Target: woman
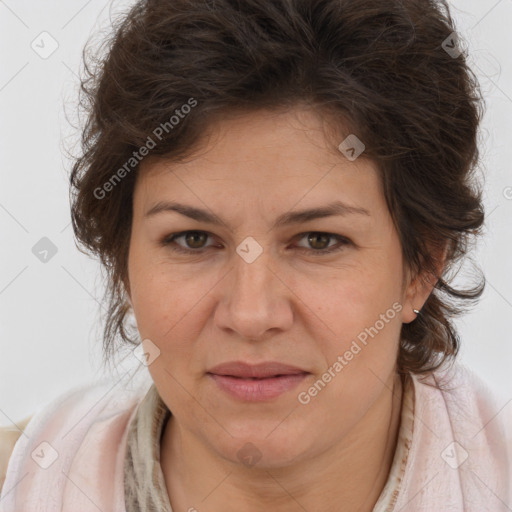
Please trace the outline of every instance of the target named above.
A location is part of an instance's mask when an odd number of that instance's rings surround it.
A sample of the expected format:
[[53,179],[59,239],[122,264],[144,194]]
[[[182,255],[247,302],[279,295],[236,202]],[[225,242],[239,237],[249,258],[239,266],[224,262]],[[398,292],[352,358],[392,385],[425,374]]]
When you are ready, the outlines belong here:
[[[71,173],[73,228],[82,247],[100,258],[109,278],[109,313],[105,326],[105,355],[112,358],[118,340],[131,345],[152,378],[149,389],[133,386],[125,392],[100,384],[69,392],[31,418],[9,459],[0,510],[235,511],[454,511],[511,510],[511,425],[481,381],[455,361],[460,341],[451,320],[482,293],[483,282],[466,291],[451,287],[447,275],[467,254],[484,221],[481,193],[471,174],[478,161],[477,134],[481,114],[477,83],[458,48],[453,22],[445,2],[354,0],[305,1],[141,0],[115,26],[106,54],[87,66],[82,84],[88,121],[83,131],[83,150]],[[138,329],[130,331],[127,319],[132,312]]]

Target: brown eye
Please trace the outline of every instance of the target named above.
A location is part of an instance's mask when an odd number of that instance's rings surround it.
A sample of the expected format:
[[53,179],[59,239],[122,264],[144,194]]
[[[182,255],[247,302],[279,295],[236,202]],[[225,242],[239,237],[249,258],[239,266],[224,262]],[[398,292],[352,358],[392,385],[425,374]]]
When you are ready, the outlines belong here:
[[[307,247],[298,245],[300,251],[317,256],[319,256],[342,250],[346,246],[351,244],[350,240],[339,235],[321,232],[310,232],[306,233],[299,234],[300,239],[306,239]],[[330,241],[336,241],[339,243],[330,245]]]
[[[205,245],[209,237],[208,233],[201,231],[186,231],[184,232],[178,233],[165,237],[161,242],[162,246],[167,247],[176,252],[189,253],[199,253],[212,245]],[[181,239],[184,239],[184,244],[176,242]]]
[[[312,255],[319,256],[339,251],[351,244],[350,240],[342,236],[334,234],[321,232],[308,232],[297,235],[297,238],[306,239],[308,247],[302,246],[297,246],[300,252],[305,252]],[[213,244],[207,245],[205,244],[210,237],[209,233],[202,231],[185,231],[167,236],[160,242],[162,246],[169,248],[175,252],[187,254],[200,253],[214,246]],[[179,239],[184,239],[184,243],[178,243]],[[330,241],[338,243],[330,244]]]
[[330,239],[333,238],[329,235],[324,233],[312,233],[308,235],[308,241],[313,249],[323,250],[327,248],[329,244]]
[[202,248],[205,240],[207,239],[207,237],[206,233],[200,232],[196,232],[192,231],[194,232],[188,232],[187,234],[183,235],[185,240],[186,240],[187,245],[191,248]]

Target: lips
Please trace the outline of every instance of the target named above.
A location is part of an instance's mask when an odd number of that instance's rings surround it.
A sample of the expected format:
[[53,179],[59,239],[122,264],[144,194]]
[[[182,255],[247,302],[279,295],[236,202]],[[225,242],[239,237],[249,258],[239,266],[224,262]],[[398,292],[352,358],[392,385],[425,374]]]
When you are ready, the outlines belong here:
[[217,375],[234,377],[244,379],[265,379],[280,376],[304,374],[310,373],[298,367],[273,361],[253,365],[240,361],[235,361],[220,364],[210,369],[207,373]]
[[262,402],[276,399],[282,395],[286,396],[310,375],[310,373],[298,367],[273,361],[253,365],[240,361],[234,361],[215,366],[207,372],[207,376],[216,384],[217,388],[233,399],[244,402]]

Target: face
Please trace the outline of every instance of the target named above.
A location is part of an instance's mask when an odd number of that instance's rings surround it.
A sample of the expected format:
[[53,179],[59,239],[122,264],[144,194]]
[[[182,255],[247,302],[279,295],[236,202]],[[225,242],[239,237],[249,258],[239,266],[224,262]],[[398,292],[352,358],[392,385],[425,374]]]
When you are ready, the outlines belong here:
[[[178,425],[225,459],[238,462],[244,450],[256,450],[269,467],[312,456],[328,449],[355,428],[394,377],[401,323],[415,319],[411,309],[419,305],[406,282],[399,238],[388,211],[375,165],[361,156],[350,162],[326,135],[320,118],[311,110],[296,110],[288,113],[258,112],[219,122],[194,157],[178,164],[163,160],[142,161],[134,193],[132,229],[129,256],[129,293],[140,334],[150,355],[149,372]],[[242,361],[250,365],[271,362],[294,367],[277,369],[266,379],[236,378],[234,368],[212,371],[219,364]],[[336,202],[337,207],[320,215],[295,215],[305,210],[327,209]]]

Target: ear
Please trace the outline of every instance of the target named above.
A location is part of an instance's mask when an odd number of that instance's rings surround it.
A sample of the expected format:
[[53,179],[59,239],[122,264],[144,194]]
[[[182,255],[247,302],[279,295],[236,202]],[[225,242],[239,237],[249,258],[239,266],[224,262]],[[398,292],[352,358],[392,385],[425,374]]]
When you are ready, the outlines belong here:
[[415,309],[420,311],[427,300],[443,272],[448,248],[448,241],[444,246],[434,252],[436,262],[435,275],[427,271],[421,271],[412,278],[408,269],[406,269],[406,274],[405,278],[407,283],[405,288],[402,302],[403,306],[402,323],[409,323],[415,320],[418,316],[413,310]]

